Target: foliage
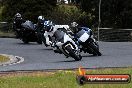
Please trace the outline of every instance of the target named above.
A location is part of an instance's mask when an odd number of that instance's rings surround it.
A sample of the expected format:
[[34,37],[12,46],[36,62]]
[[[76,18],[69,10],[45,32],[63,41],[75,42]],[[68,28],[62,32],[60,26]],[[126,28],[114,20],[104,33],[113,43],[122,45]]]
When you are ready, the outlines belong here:
[[[132,20],[132,0],[101,0],[102,1],[101,4],[101,27],[106,27],[121,28],[132,28],[132,24],[131,26]],[[80,5],[80,7],[82,10],[92,14],[94,17],[95,15],[94,23],[96,24],[98,22],[99,10],[98,11],[99,7],[99,2],[100,0],[81,0]]]
[[69,24],[74,21],[77,21],[80,25],[85,26],[89,26],[90,25],[91,26],[92,25],[92,21],[93,17],[92,18],[91,14],[85,13],[87,12],[82,11],[75,6],[71,5],[72,6],[68,5],[60,5],[58,6],[57,6],[49,17],[49,18],[55,22],[55,23],[60,24]]
[[66,24],[76,20],[77,17],[79,16],[80,12],[75,6],[59,5],[60,6],[56,7],[50,16],[50,17],[55,23],[60,24]]
[[99,1],[97,0],[81,0],[80,2],[80,6],[78,6],[81,10],[87,12],[90,16],[92,19],[92,25],[97,26],[98,22],[98,5]]
[[[37,20],[38,15],[43,15],[47,18],[53,20],[57,23],[62,24],[68,24],[73,21],[78,21],[81,25],[92,26],[94,26],[93,25],[97,27],[98,26],[99,10],[99,0],[72,0],[72,2],[76,1],[77,7],[79,7],[80,8],[76,8],[75,6],[66,5],[62,5],[56,6],[56,1],[58,0],[51,1],[53,0],[31,0],[33,1],[27,0],[19,0],[21,1],[15,0],[1,0],[5,2],[3,3],[2,1],[2,4],[5,6],[2,6],[2,10],[0,8],[0,13],[2,12],[2,15],[0,15],[0,19],[2,18],[3,21],[12,21],[13,16],[18,12],[22,14],[24,18],[36,22]],[[102,1],[101,4],[101,27],[105,27],[120,28],[132,28],[132,24],[131,26],[132,20],[132,0],[125,0],[127,1],[121,0],[101,0]],[[0,5],[1,8],[1,4]]]
[[0,20],[1,22],[2,14],[3,6],[0,6]]
[[30,20],[36,21],[38,16],[40,15],[44,15],[45,17],[51,10],[52,12],[53,7],[57,6],[56,5],[56,0],[52,1],[53,0],[31,0],[33,1],[27,0],[19,0],[21,1],[15,0],[5,0],[4,3],[5,8],[4,9],[2,13],[3,16],[2,17],[3,20],[8,21],[12,21],[13,16],[18,12],[22,14],[23,16],[23,18]]
[[132,24],[131,26],[132,20],[132,9],[131,11],[132,7],[132,0],[125,0],[127,1],[123,0],[111,0],[107,1],[109,0],[103,0],[105,1],[102,0],[102,8],[101,6],[102,12],[101,10],[102,16],[101,15],[102,21],[102,26],[106,26],[108,27],[112,26],[116,28],[132,28]]

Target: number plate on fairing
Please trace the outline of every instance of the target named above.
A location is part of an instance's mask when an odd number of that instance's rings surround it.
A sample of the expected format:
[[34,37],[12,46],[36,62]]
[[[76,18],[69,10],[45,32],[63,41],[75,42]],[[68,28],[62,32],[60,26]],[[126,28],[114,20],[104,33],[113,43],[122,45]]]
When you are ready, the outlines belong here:
[[79,39],[80,41],[85,42],[89,37],[90,36],[86,33],[84,33]]

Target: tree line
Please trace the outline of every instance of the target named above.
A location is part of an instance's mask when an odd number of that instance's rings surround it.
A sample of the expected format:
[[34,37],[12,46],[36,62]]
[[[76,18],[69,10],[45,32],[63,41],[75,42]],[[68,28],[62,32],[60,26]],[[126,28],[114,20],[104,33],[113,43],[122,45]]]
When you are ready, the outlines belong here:
[[24,19],[32,20],[33,21],[37,21],[37,17],[40,15],[42,15],[47,16],[51,11],[52,13],[53,8],[56,7],[56,0],[31,0],[33,1],[29,0],[18,0],[20,1],[16,0],[3,0],[3,4],[4,8],[2,14],[2,19],[8,21],[12,21],[13,16],[17,13],[23,14],[21,15],[25,18]]
[[[81,25],[88,26],[92,27],[93,26],[97,27],[99,22],[99,2],[100,0],[76,0],[74,1],[78,2],[71,6],[65,5],[58,6],[57,4],[57,0],[18,0],[2,0],[2,5],[4,6],[2,14],[2,19],[6,21],[11,21],[16,12],[18,12],[22,14],[25,19],[28,19],[33,21],[36,22],[39,15],[43,15],[47,18],[50,19],[54,19],[57,23],[61,24],[68,24],[72,21],[76,21],[80,23]],[[132,0],[101,0],[101,24],[100,27],[104,27],[121,28],[132,28],[132,24],[131,26],[132,20]]]
[[[101,0],[101,9],[100,8],[101,12],[101,27],[105,27],[120,28],[132,28],[132,24],[131,26],[132,20],[132,0]],[[85,11],[89,13],[90,13],[95,16],[95,17],[93,21],[94,21],[94,23],[98,22],[99,14],[99,2],[100,0],[81,0],[80,3],[80,8]]]

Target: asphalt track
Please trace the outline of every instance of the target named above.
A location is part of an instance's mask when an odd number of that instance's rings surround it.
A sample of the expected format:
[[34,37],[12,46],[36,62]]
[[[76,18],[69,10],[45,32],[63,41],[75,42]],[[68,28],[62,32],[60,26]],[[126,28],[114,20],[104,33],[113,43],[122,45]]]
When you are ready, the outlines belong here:
[[80,66],[84,67],[85,68],[95,68],[114,67],[125,67],[132,66],[132,42],[99,42],[100,47],[100,51],[101,51],[103,55],[101,56],[94,56],[87,54],[82,53],[83,58],[82,59],[81,61],[74,61],[74,59],[72,58],[65,58],[64,55],[54,53],[52,49],[53,48],[48,47],[48,48],[43,45],[39,45],[36,43],[23,44],[23,42],[22,41],[18,39],[8,38],[0,38],[0,53],[23,57],[24,58],[24,62],[17,64],[4,66],[0,66],[0,71],[25,70],[45,70],[50,69],[48,70],[55,69],[72,69],[77,68]]

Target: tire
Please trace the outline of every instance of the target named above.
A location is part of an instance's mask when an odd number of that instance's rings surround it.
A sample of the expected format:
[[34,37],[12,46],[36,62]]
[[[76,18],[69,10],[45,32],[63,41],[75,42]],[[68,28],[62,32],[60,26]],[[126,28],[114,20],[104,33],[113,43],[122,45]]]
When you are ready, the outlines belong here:
[[66,46],[68,47],[64,48],[68,51],[70,56],[76,60],[74,61],[79,61],[83,58],[82,57],[81,55],[76,55],[70,46]]
[[42,44],[42,42],[41,41],[37,41],[38,44]]
[[36,42],[39,44],[42,44],[42,37],[41,33],[38,33],[35,35],[37,40]]
[[38,44],[42,44],[42,42],[39,38],[37,41]]
[[89,44],[90,47],[93,51],[93,55],[96,56],[101,56],[102,55],[99,50],[99,49],[98,45],[97,48],[94,43],[95,42],[93,42]]
[[26,38],[22,38],[23,43],[28,44],[29,42]]

